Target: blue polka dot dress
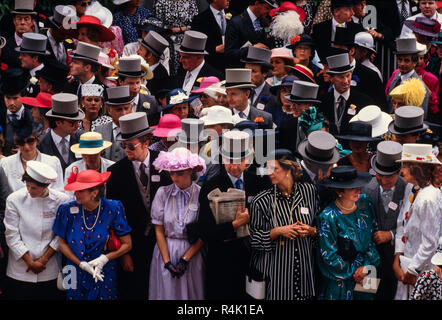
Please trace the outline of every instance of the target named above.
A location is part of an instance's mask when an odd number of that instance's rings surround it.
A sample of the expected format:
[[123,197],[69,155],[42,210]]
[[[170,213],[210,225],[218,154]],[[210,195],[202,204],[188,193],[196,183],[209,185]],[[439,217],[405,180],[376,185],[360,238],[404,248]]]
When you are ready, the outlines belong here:
[[[114,230],[116,236],[120,237],[128,234],[132,231],[128,224],[122,203],[115,200],[101,199],[101,207],[97,207],[94,211],[84,211],[84,221],[83,219],[82,206],[75,201],[60,206],[53,227],[53,232],[58,236],[66,241],[75,255],[82,261],[88,262],[98,257],[104,253],[110,229]],[[104,280],[96,282],[90,274],[83,270],[77,265],[66,258],[66,264],[75,267],[77,281],[70,282],[71,288],[66,290],[68,300],[115,300],[117,297],[116,260],[109,261],[103,268]],[[69,276],[69,273],[64,275]]]
[[147,9],[143,7],[139,7],[135,14],[129,14],[125,12],[121,11],[114,14],[113,24],[120,27],[122,31],[124,44],[132,43],[133,42],[137,42],[138,36],[137,30],[135,25],[140,25],[146,19],[153,16],[151,12]]

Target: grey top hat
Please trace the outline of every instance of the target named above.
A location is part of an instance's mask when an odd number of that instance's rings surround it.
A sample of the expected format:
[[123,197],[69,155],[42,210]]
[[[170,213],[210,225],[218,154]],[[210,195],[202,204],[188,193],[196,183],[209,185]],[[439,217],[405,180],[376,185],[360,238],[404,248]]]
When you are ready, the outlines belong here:
[[72,59],[78,59],[83,60],[94,63],[98,65],[101,65],[98,61],[99,56],[101,49],[100,47],[87,43],[83,42],[79,41],[81,42],[78,42],[76,50],[73,52]]
[[48,37],[38,33],[23,33],[23,40],[20,47],[15,48],[15,51],[22,53],[40,55],[48,56],[51,53],[46,49]]
[[402,106],[395,110],[395,114],[394,121],[390,123],[389,127],[389,131],[394,134],[399,135],[403,135],[425,131],[428,127],[428,125],[424,124],[424,112],[421,108],[414,106]]
[[326,57],[327,63],[330,69],[326,72],[329,73],[334,74],[347,73],[345,72],[353,71],[354,67],[350,65],[350,63],[348,53],[341,53],[343,54],[339,54]]
[[169,45],[168,41],[158,33],[154,31],[149,31],[149,32],[143,40],[141,40],[140,44],[147,48],[154,55],[159,58],[162,58],[165,50]]
[[105,100],[106,105],[112,106],[121,105],[125,104],[132,103],[134,99],[134,97],[130,97],[130,93],[129,86],[127,85],[125,86],[121,86],[110,88],[106,88],[107,98],[106,102]]
[[178,142],[185,144],[195,144],[204,141],[208,140],[208,135],[204,131],[204,121],[200,119],[186,118],[181,120],[181,127],[182,131],[177,135]]
[[374,171],[379,174],[384,175],[391,175],[396,173],[400,171],[402,167],[402,162],[396,162],[396,160],[400,160],[402,155],[402,145],[396,142],[392,141],[381,141],[377,146],[377,152],[371,159],[371,165]]
[[84,119],[85,115],[82,110],[79,110],[78,105],[79,107],[78,99],[77,95],[72,94],[68,93],[60,93],[52,95],[52,109],[47,112],[46,115],[48,117],[65,119],[70,120],[80,120]]
[[395,40],[396,44],[396,51],[393,53],[397,55],[406,54],[416,54],[420,52],[420,51],[417,47],[417,42],[416,38],[400,38]]
[[319,91],[319,86],[316,84],[304,81],[298,80],[294,80],[292,86],[291,93],[283,97],[288,100],[292,102],[301,103],[310,103],[314,104],[321,103],[321,101],[317,99],[318,89]]
[[338,162],[340,158],[339,151],[336,146],[336,140],[334,136],[327,132],[323,131],[315,131],[309,134],[308,138],[301,142],[298,147],[298,152],[302,155],[303,159],[317,163],[324,164],[333,164]]
[[11,11],[12,14],[26,14],[37,15],[37,13],[34,9],[34,0],[15,0],[14,10]]
[[225,87],[226,89],[233,88],[253,88],[257,87],[255,85],[251,83],[251,70],[249,69],[243,69],[237,68],[239,69],[226,69],[226,80]]
[[[70,22],[77,20],[76,12],[74,8],[70,6],[61,5],[57,5],[54,9],[54,13],[53,16],[49,17],[48,20],[51,25],[56,28],[66,27],[65,26],[64,24],[67,19]],[[65,18],[69,17],[69,19]]]
[[252,138],[250,134],[245,131],[232,130],[225,132],[222,136],[222,140],[221,155],[225,158],[232,160],[239,160],[247,157],[253,153],[252,142]]
[[208,53],[205,49],[207,39],[207,35],[203,33],[196,31],[189,30],[191,31],[185,31],[183,40],[180,46],[177,50],[179,52],[193,54],[200,54],[207,55]]
[[264,48],[249,46],[248,49],[247,53],[247,57],[243,59],[241,59],[241,62],[245,63],[262,65],[272,69],[273,67],[270,61],[272,53],[272,51]]
[[118,76],[133,77],[142,77],[147,73],[141,69],[141,59],[136,57],[122,57],[123,58],[120,58],[118,64],[119,62],[118,72],[116,73]]
[[120,141],[130,140],[144,135],[150,133],[155,129],[149,127],[147,116],[146,112],[133,112],[135,113],[130,113],[120,117],[119,120],[120,128],[120,132],[117,136],[116,139]]

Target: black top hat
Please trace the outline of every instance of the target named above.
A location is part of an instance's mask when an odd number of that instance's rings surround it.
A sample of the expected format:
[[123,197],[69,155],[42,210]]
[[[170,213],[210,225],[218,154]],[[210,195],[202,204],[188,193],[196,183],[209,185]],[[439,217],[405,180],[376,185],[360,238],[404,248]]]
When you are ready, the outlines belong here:
[[348,189],[359,188],[367,184],[371,181],[372,177],[370,173],[366,172],[359,172],[352,166],[339,166],[331,169],[331,173],[329,178],[326,178],[319,182],[322,185],[326,187],[338,189]]
[[10,68],[3,72],[3,73],[0,85],[0,93],[3,95],[14,95],[21,92],[23,90],[29,85],[29,77],[27,73],[21,68]]
[[395,160],[401,160],[402,154],[402,147],[399,143],[392,141],[383,141],[377,145],[377,152],[371,159],[371,166],[376,173],[383,175],[391,175],[396,173],[400,171],[402,167],[402,163]]
[[381,138],[372,138],[372,125],[366,122],[358,121],[349,122],[349,123],[343,135],[336,136],[336,138],[344,140],[353,141],[368,142],[372,141],[381,140]]
[[301,142],[298,147],[298,151],[305,160],[311,161],[316,163],[327,164],[334,164],[338,162],[340,158],[339,151],[336,146],[336,140],[334,136],[329,133],[324,131],[315,131],[309,134],[308,138]]
[[332,43],[338,45],[342,45],[351,47],[354,46],[354,40],[355,36],[353,32],[348,28],[340,27],[336,27],[335,37]]
[[69,73],[70,69],[66,65],[61,63],[54,59],[48,59],[45,63],[43,69],[36,71],[36,78],[42,78],[52,83],[62,83],[67,82],[67,77]]
[[29,32],[23,34],[23,40],[20,47],[15,48],[15,51],[19,51],[17,52],[22,53],[37,55],[42,55],[46,56],[50,55],[50,51],[46,50],[48,38],[44,35],[37,33],[33,33]]
[[425,131],[428,127],[428,125],[424,124],[423,117],[424,119],[424,113],[423,109],[415,106],[403,106],[395,110],[395,114],[394,121],[390,123],[389,127],[389,131],[394,134],[399,135],[403,135]]
[[334,9],[344,7],[353,7],[354,5],[353,0],[331,0],[330,8],[333,10]]
[[265,66],[270,69],[273,69],[273,67],[271,63],[270,64],[270,60],[272,53],[272,51],[264,48],[249,46],[247,52],[247,56],[240,61],[243,63],[262,65]]

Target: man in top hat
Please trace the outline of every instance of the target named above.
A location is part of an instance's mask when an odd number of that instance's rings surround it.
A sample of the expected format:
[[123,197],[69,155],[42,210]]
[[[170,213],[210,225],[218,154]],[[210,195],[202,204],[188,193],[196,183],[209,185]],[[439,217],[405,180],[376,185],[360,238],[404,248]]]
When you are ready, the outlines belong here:
[[131,252],[122,257],[122,267],[118,267],[118,288],[119,298],[125,300],[147,300],[149,284],[149,280],[150,263],[155,243],[155,232],[150,219],[150,208],[156,192],[160,186],[168,185],[172,183],[166,172],[159,173],[152,164],[157,157],[159,153],[148,149],[152,136],[153,129],[149,125],[146,113],[142,112],[136,112],[122,116],[119,120],[122,129],[117,138],[126,151],[127,156],[108,168],[112,173],[106,185],[107,190],[106,194],[108,198],[122,201],[129,224],[133,228],[131,233],[133,248]]
[[207,142],[208,138],[208,134],[204,130],[204,121],[200,119],[189,118],[181,119],[181,131],[176,135],[177,143],[172,146],[168,149],[171,150],[177,147],[182,147],[186,148],[193,153],[200,154],[200,148]]
[[209,7],[193,18],[191,26],[192,30],[198,31],[206,34],[207,36],[206,50],[209,54],[207,58],[208,63],[215,67],[219,72],[223,73],[225,69],[226,63],[224,52],[225,52],[225,45],[224,41],[226,32],[227,22],[225,10],[229,8],[230,0],[209,0]]
[[394,135],[393,140],[401,144],[410,143],[415,143],[421,134],[425,132],[428,128],[428,125],[424,123],[424,112],[421,108],[413,106],[404,106],[396,109],[395,112],[394,121],[389,124],[389,131]]
[[352,21],[353,11],[353,0],[332,0],[331,3],[332,20],[327,20],[313,26],[312,37],[316,45],[317,52],[320,57],[326,57],[328,48],[331,46],[331,41],[335,40],[336,28],[341,27],[349,29],[349,32],[353,34],[364,30],[361,25],[357,24]]
[[263,129],[273,129],[273,123],[272,114],[251,106],[249,98],[250,98],[251,90],[257,86],[251,83],[251,75],[252,71],[249,69],[226,69],[226,82],[225,84],[229,106],[232,110],[233,114],[238,114],[240,118],[250,120],[260,124]]
[[214,76],[218,77],[220,79],[225,79],[220,72],[205,61],[205,56],[209,54],[205,49],[205,45],[207,40],[207,36],[201,32],[193,31],[186,31],[182,42],[177,51],[179,52],[181,66],[178,71],[177,75],[173,81],[175,88],[183,88],[188,95],[195,85],[197,79],[201,77]]
[[403,204],[407,202],[412,190],[412,185],[404,181],[400,175],[402,164],[395,161],[401,159],[402,147],[399,143],[392,141],[383,141],[377,145],[377,153],[371,158],[371,168],[375,171],[376,175],[367,186],[362,187],[361,192],[367,194],[371,197],[374,207],[379,231],[376,231],[373,236],[376,246],[381,258],[380,275],[381,282],[378,290],[375,297],[380,300],[393,300],[396,291],[397,281],[392,268],[395,253],[394,248],[394,242],[397,224],[397,220]]
[[122,148],[120,144],[116,142],[117,135],[120,133],[120,125],[119,118],[125,115],[133,112],[133,104],[134,98],[130,96],[129,86],[120,86],[113,88],[107,88],[107,97],[105,100],[105,104],[109,115],[112,119],[112,122],[102,125],[96,127],[95,131],[100,132],[105,140],[112,142],[112,146],[106,149],[103,155],[104,158],[117,162],[125,157],[126,155],[124,148]]
[[437,12],[437,0],[418,0],[419,5],[420,13],[408,17],[404,23],[400,36],[400,38],[409,38],[413,36],[413,31],[409,27],[409,22],[413,22],[419,17],[425,17],[429,19],[434,19],[442,24],[442,15]]
[[36,78],[38,78],[39,92],[46,92],[52,94],[61,93],[69,83],[67,77],[70,71],[69,67],[62,63],[61,63],[54,59],[48,59],[45,63],[43,69],[36,72]]
[[271,0],[255,0],[257,1],[252,1],[248,8],[240,14],[232,18],[230,22],[227,25],[225,39],[225,54],[227,65],[227,67],[238,67],[241,65],[240,58],[246,56],[247,46],[244,46],[249,43],[254,46],[257,46],[262,48],[271,49],[274,47],[274,39],[269,36],[268,31],[269,22],[267,20],[270,10],[277,7],[276,1]]
[[[417,47],[417,42],[415,38],[400,38],[396,40],[396,44],[397,50],[393,53],[396,55],[399,72],[394,72],[387,83],[386,88],[387,102],[388,104],[386,112],[393,113],[393,107],[390,92],[404,81],[410,78],[414,78],[418,79],[422,81],[419,76],[415,70],[418,60],[418,54],[420,50]],[[425,118],[427,117],[428,108],[429,94],[428,89],[424,101],[422,105],[423,110],[424,108]]]
[[[208,252],[206,267],[206,299],[212,300],[227,299],[237,300],[246,298],[245,287],[245,277],[249,264],[250,255],[245,245],[244,239],[236,237],[236,230],[240,227],[248,224],[250,220],[249,210],[251,201],[260,192],[270,186],[267,175],[264,179],[247,171],[253,160],[254,154],[252,143],[252,137],[245,131],[232,130],[224,133],[222,137],[222,146],[220,152],[222,156],[222,165],[219,173],[204,182],[199,195],[200,211],[198,222],[199,237],[207,244]],[[230,188],[244,190],[246,194],[245,208],[239,207],[234,221],[217,224],[210,208],[207,196],[211,191],[218,188],[224,193]]]
[[71,75],[75,78],[69,83],[65,91],[74,94],[80,95],[80,88],[82,84],[99,84],[105,87],[101,82],[95,75],[98,70],[100,63],[98,60],[101,49],[100,47],[87,43],[79,41],[77,47],[72,56],[72,62],[70,68]]
[[78,129],[80,125],[80,121],[85,117],[84,112],[78,108],[78,97],[75,95],[67,93],[60,93],[52,96],[52,109],[45,114],[49,121],[50,131],[44,134],[37,147],[40,152],[50,155],[56,156],[60,161],[63,171],[73,162],[76,161],[74,153],[70,151],[70,147],[78,142],[81,133]]
[[319,109],[330,122],[330,133],[334,135],[339,134],[342,129],[347,125],[351,118],[359,112],[359,110],[367,105],[374,104],[372,98],[360,92],[351,85],[352,73],[355,67],[350,65],[348,53],[343,53],[326,57],[329,68],[327,72],[330,75],[333,86],[333,90],[332,90],[320,98],[322,102]]
[[[134,98],[133,105],[133,112],[139,111],[146,112],[148,116],[149,123],[154,126],[158,123],[160,116],[160,108],[154,96],[147,94],[146,90],[141,90],[141,85],[146,74],[146,71],[142,70],[141,65],[141,58],[132,56],[130,57],[123,57],[119,59],[119,65],[117,74],[118,78],[118,86],[129,86],[130,96]],[[148,68],[149,76],[150,78],[154,77],[152,71]]]
[[267,49],[250,46],[248,47],[247,56],[240,61],[244,63],[244,68],[252,70],[251,81],[255,86],[251,91],[250,101],[252,106],[260,110],[264,110],[267,106],[272,105],[276,102],[276,98],[270,91],[271,86],[265,81],[269,73],[274,68],[270,62],[272,51]]
[[0,101],[0,124],[3,129],[3,133],[5,140],[5,145],[2,152],[6,155],[9,155],[18,151],[18,147],[14,145],[14,136],[21,120],[32,119],[32,114],[29,109],[27,109],[19,99],[27,95],[28,80],[29,78],[27,73],[22,69],[12,68],[5,71],[3,74],[0,85],[0,93],[3,97],[2,101]]
[[160,89],[164,88],[165,83],[169,82],[169,73],[162,63],[166,49],[168,49],[169,44],[167,40],[162,36],[158,33],[154,31],[149,31],[145,37],[140,41],[139,48],[137,51],[137,54],[144,58],[148,64],[153,73],[153,78],[147,82],[147,87],[153,95],[157,94]]

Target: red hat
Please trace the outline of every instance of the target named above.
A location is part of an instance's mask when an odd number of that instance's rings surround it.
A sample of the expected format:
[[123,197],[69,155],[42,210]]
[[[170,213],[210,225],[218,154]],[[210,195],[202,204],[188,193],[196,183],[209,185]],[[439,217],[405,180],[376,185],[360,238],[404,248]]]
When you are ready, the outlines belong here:
[[103,185],[109,178],[112,172],[106,172],[100,173],[95,170],[84,170],[78,173],[78,167],[74,166],[70,175],[67,179],[68,184],[63,188],[67,191],[78,191],[88,189],[96,186]]
[[83,15],[77,23],[77,28],[72,30],[73,34],[71,36],[75,38],[78,38],[78,28],[82,26],[94,26],[99,29],[101,37],[98,42],[106,42],[111,41],[115,39],[115,34],[108,28],[102,25],[100,19],[94,16],[88,15]]
[[438,0],[440,1],[437,1],[437,9],[441,8],[442,6],[442,1]]
[[302,8],[297,6],[293,3],[288,1],[286,1],[282,3],[279,8],[272,9],[269,14],[272,18],[278,14],[283,12],[290,11],[294,11],[298,13],[300,17],[300,21],[302,22],[304,21],[306,17],[306,13],[305,12]]
[[52,99],[51,101],[52,94],[51,94],[44,92],[40,92],[35,98],[33,97],[22,97],[17,100],[21,102],[24,104],[29,105],[35,107],[44,108],[48,109],[52,108]]
[[153,126],[151,127],[156,129],[153,131],[153,135],[157,137],[166,137],[164,138],[176,136],[178,133],[182,131],[181,126],[181,121],[179,117],[173,114],[165,114],[165,115],[161,117],[157,126]]

